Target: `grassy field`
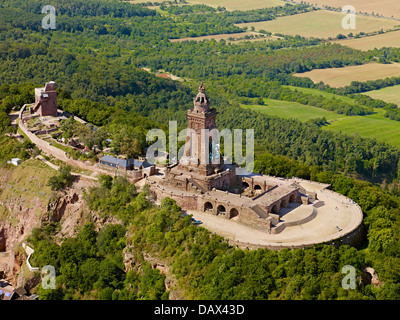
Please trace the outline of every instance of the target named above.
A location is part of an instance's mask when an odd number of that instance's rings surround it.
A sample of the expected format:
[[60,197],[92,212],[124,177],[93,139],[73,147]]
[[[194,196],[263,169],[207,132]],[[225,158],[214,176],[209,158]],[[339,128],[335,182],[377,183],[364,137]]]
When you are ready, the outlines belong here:
[[279,101],[281,100],[264,99],[265,105],[242,105],[242,107],[248,109],[261,112],[271,116],[275,116],[288,119],[292,118],[297,119],[301,121],[306,121],[312,119],[325,117],[329,121],[340,119],[345,116],[339,114],[314,107],[300,104],[295,102]]
[[302,92],[315,95],[318,96],[322,96],[326,98],[330,99],[334,98],[347,103],[352,104],[357,104],[357,102],[351,98],[326,92],[325,91],[321,91],[317,89],[309,88],[296,87],[294,86],[285,85],[282,87],[285,87]]
[[[372,13],[381,15],[385,17],[389,17],[400,18],[400,2],[397,0],[381,0],[377,1],[369,0],[354,0],[350,1],[346,0],[311,0],[306,2],[313,5],[328,6],[336,8],[342,8],[346,5],[351,5],[355,8],[357,12],[372,14]],[[296,2],[301,3],[301,0],[293,0]]]
[[[385,111],[381,109],[375,109],[376,114],[365,116],[346,116],[314,107],[291,102],[281,101],[268,99],[264,99],[266,105],[242,105],[242,107],[248,109],[260,112],[271,116],[275,116],[287,119],[294,118],[304,122],[312,119],[325,117],[330,124],[321,128],[324,130],[330,130],[350,135],[358,134],[362,137],[369,138],[374,138],[382,142],[386,142],[393,145],[400,147],[400,122],[388,119],[384,117]],[[350,98],[342,97],[343,98],[352,100]],[[314,89],[305,89],[308,90],[316,90]]]
[[372,36],[356,39],[351,39],[337,40],[333,42],[359,50],[367,51],[368,50],[372,50],[376,48],[379,49],[385,47],[400,47],[400,31],[392,31],[394,32],[389,32]]
[[372,80],[383,79],[387,77],[400,76],[400,64],[396,63],[388,64],[370,63],[358,66],[352,66],[341,68],[317,69],[308,72],[295,74],[295,76],[302,77],[307,77],[316,83],[323,82],[333,87],[342,87],[348,85],[353,81],[357,81],[364,82],[368,80]]
[[371,91],[363,93],[375,99],[379,99],[389,103],[394,103],[400,106],[400,85],[389,87]]
[[386,142],[393,145],[400,147],[400,122],[388,119],[384,117],[385,110],[375,108],[376,114],[365,116],[358,116],[344,117],[332,122],[330,125],[323,127],[323,130],[329,130],[339,132],[350,135],[353,134],[359,134],[361,137],[374,138],[382,142]]
[[[53,192],[47,184],[50,177],[54,175],[57,172],[49,167],[41,161],[34,159],[30,159],[23,162],[18,166],[14,168],[14,166],[8,173],[8,179],[0,194],[0,201],[7,203],[12,202],[18,205],[22,205],[26,208],[36,208],[37,214],[42,214],[46,211],[42,207],[46,205]],[[4,209],[0,209],[0,216],[3,215],[3,219],[7,213]],[[13,216],[8,216],[9,221],[13,220]],[[43,204],[40,207],[39,204]]]
[[306,37],[315,37],[322,38],[335,37],[339,34],[342,33],[346,34],[351,32],[356,33],[363,31],[364,32],[371,32],[381,30],[387,30],[399,24],[399,21],[388,19],[383,19],[374,17],[362,16],[357,17],[357,29],[349,31],[342,28],[342,20],[345,16],[341,13],[324,10],[320,10],[316,11],[310,12],[295,15],[282,17],[275,20],[261,22],[257,22],[238,24],[239,27],[250,27],[254,26],[256,31],[263,30],[269,31],[273,33],[281,33],[289,35],[298,35]]
[[[246,1],[240,0],[187,0],[186,2],[191,5],[198,4],[203,4],[214,7],[220,7],[218,6],[225,7],[228,11],[239,10],[245,11],[247,10],[260,9],[269,7],[280,6],[284,6],[286,2],[281,0],[250,0]],[[131,0],[130,3],[162,2],[162,1],[138,0]]]
[[236,10],[240,10],[244,11],[248,10],[259,9],[270,7],[279,6],[284,6],[286,2],[279,0],[249,0],[245,1],[241,0],[186,0],[190,4],[204,4],[216,7],[221,6],[226,8],[226,9],[231,11]]
[[222,39],[227,40],[232,39],[236,42],[237,41],[250,41],[275,40],[278,38],[276,37],[270,36],[272,37],[267,36],[251,39],[245,39],[246,36],[249,36],[264,35],[257,32],[239,32],[241,33],[226,34],[210,35],[206,36],[194,37],[190,37],[178,39],[170,39],[171,42],[178,42],[194,40],[195,41],[209,40],[214,39],[218,41]]

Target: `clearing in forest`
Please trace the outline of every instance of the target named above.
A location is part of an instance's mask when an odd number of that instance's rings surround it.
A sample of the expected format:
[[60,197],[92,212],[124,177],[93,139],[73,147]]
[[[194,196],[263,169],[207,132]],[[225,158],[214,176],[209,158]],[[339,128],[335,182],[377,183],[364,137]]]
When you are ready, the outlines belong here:
[[230,11],[239,10],[243,11],[250,10],[268,8],[266,7],[284,6],[286,2],[279,0],[249,0],[245,1],[241,0],[186,0],[190,4],[203,4],[211,6],[216,7],[220,6],[225,8]]
[[176,39],[170,39],[171,42],[176,42],[191,41],[191,40],[199,42],[199,41],[215,39],[217,41],[221,40],[234,41],[257,41],[268,40],[268,41],[277,39],[277,37],[271,36],[267,36],[263,34],[255,32],[239,32],[241,33],[223,34],[211,35],[195,37],[191,37]]

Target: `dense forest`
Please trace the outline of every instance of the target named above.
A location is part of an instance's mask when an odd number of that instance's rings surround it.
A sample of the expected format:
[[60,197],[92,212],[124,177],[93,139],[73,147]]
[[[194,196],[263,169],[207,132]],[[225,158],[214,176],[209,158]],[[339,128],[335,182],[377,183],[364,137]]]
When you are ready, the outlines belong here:
[[[336,89],[291,74],[315,69],[357,65],[377,59],[384,62],[398,61],[400,54],[398,49],[375,50],[364,52],[325,42],[319,39],[280,35],[271,40],[247,41],[234,44],[224,40],[170,42],[169,39],[246,31],[233,23],[275,19],[280,16],[315,10],[307,5],[294,5],[243,12],[230,12],[205,6],[178,6],[165,3],[159,10],[117,1],[0,0],[0,121],[0,162],[3,167],[11,156],[27,159],[34,150],[29,141],[21,143],[2,134],[15,131],[11,126],[8,112],[34,100],[33,89],[51,80],[56,81],[60,108],[104,128],[107,137],[114,138],[117,149],[138,142],[142,151],[146,146],[145,136],[148,129],[157,128],[167,129],[169,120],[177,120],[180,128],[186,125],[185,112],[191,107],[199,82],[204,79],[213,106],[218,109],[218,128],[241,129],[254,128],[256,140],[256,172],[279,176],[296,176],[332,184],[333,189],[355,200],[364,209],[367,239],[362,250],[344,246],[322,245],[303,250],[283,250],[278,252],[266,250],[246,251],[229,246],[225,240],[191,224],[190,219],[181,217],[180,210],[173,201],[166,199],[160,207],[153,205],[148,191],[137,193],[135,188],[123,179],[102,178],[99,186],[88,191],[86,200],[91,210],[97,211],[102,217],[115,217],[119,223],[95,231],[93,224],[87,224],[75,237],[66,239],[59,245],[54,240],[58,224],[46,224],[34,231],[29,241],[35,247],[34,264],[40,266],[53,263],[58,269],[57,290],[39,292],[43,299],[168,299],[164,284],[166,278],[144,261],[143,252],[159,256],[171,263],[173,272],[188,298],[224,299],[400,299],[399,202],[397,182],[400,176],[400,148],[372,140],[322,130],[314,123],[271,117],[241,108],[240,104],[244,99],[263,98],[299,102],[349,116],[370,114],[373,108],[384,108],[391,119],[399,120],[397,106],[360,95],[365,91],[399,84],[398,78],[362,83],[353,83],[348,87]],[[356,290],[344,290],[340,285],[342,267],[348,264],[355,266],[359,276],[365,266],[374,266],[384,284],[381,288],[358,285]],[[57,8],[57,30],[41,29],[41,6],[51,4]],[[336,99],[308,94],[283,85],[312,88],[353,98],[352,104]],[[124,272],[123,250],[131,250],[141,267]],[[156,77],[153,73],[161,69],[183,78],[181,82]],[[381,187],[355,178],[386,184]]]

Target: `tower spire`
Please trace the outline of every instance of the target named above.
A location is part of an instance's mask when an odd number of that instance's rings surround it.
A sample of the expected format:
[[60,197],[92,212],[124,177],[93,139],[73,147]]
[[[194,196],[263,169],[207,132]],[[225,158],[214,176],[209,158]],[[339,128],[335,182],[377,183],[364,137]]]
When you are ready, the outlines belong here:
[[199,92],[204,93],[205,93],[205,87],[203,81],[202,81],[199,88]]

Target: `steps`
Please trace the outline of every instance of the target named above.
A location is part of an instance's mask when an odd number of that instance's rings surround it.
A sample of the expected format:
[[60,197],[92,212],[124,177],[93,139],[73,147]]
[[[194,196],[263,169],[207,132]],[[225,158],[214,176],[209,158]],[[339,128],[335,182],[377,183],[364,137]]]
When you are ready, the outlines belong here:
[[251,209],[261,218],[265,219],[269,217],[269,214],[257,204],[251,207]]
[[203,193],[207,193],[209,191],[203,187],[191,178],[190,177],[188,181],[194,186],[194,187],[198,189]]

